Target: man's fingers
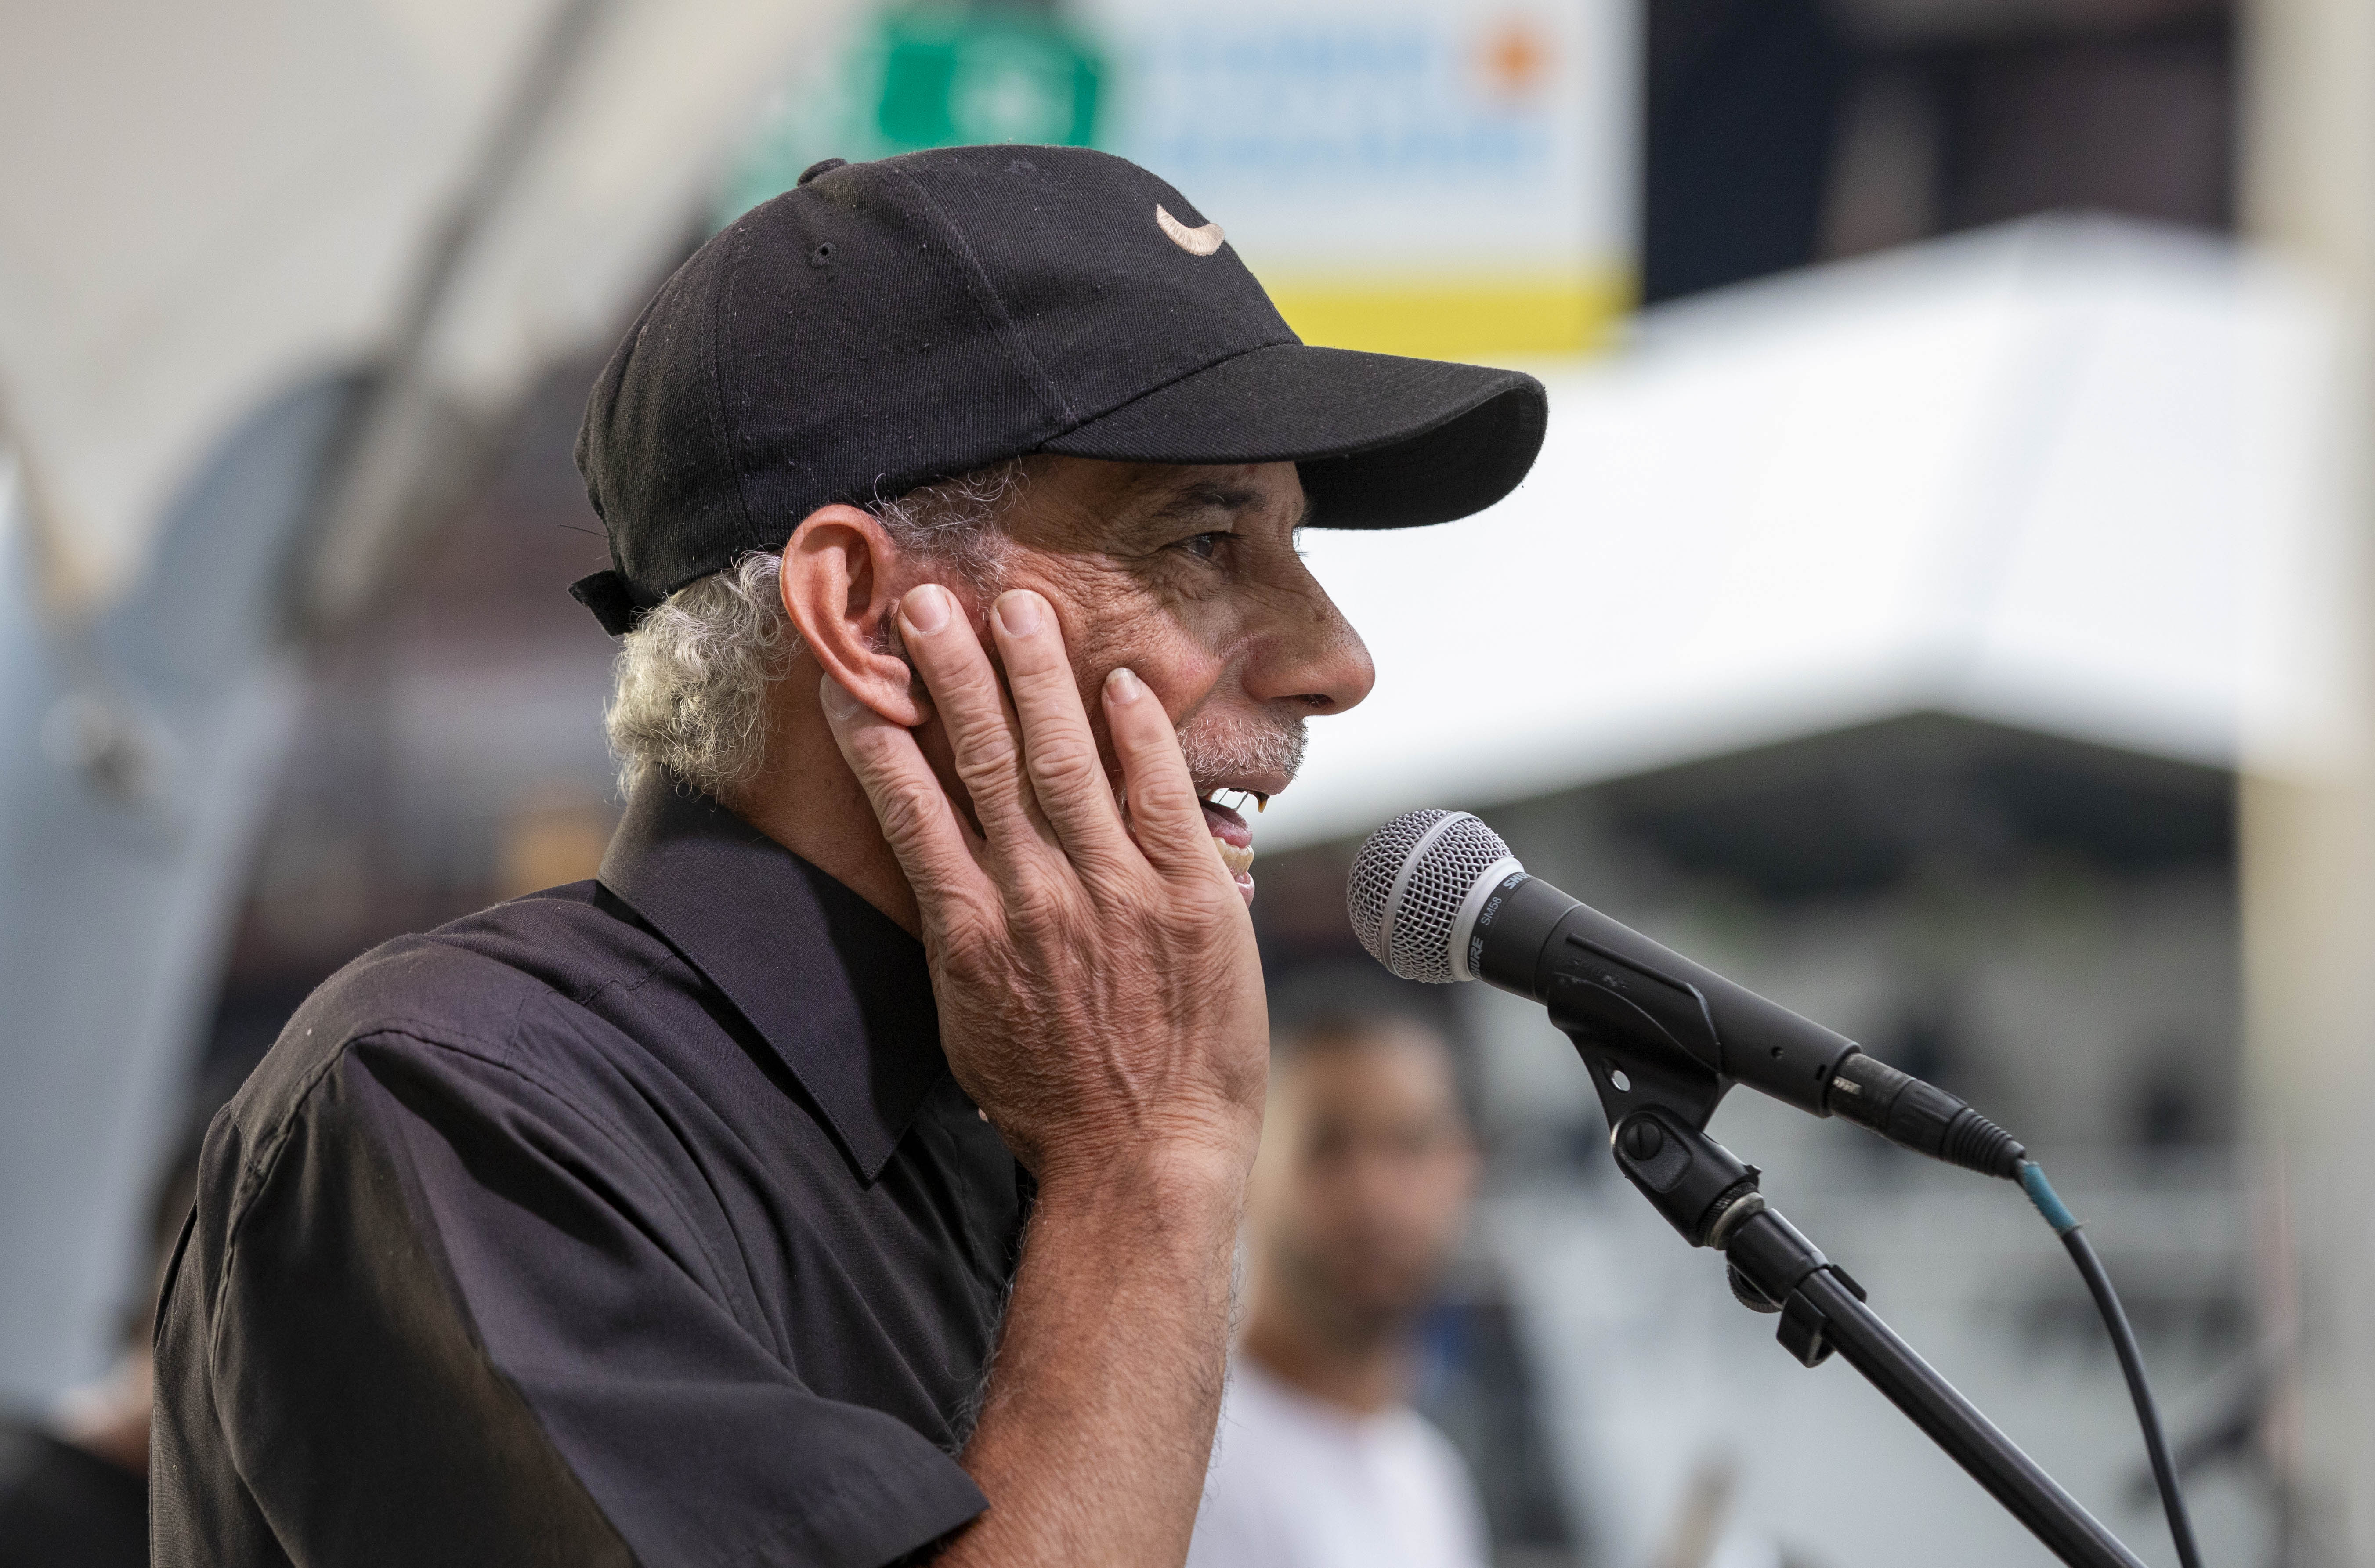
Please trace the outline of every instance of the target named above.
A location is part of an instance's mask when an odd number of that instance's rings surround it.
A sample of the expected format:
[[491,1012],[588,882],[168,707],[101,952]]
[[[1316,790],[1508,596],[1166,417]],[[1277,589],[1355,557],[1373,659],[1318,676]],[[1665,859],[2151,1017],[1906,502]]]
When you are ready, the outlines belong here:
[[974,858],[970,833],[909,731],[868,709],[829,674],[821,682],[820,701],[845,762],[860,784],[919,901],[928,910],[936,902],[974,890],[983,879]]
[[997,845],[1009,848],[1039,836],[1022,766],[1019,727],[1007,709],[997,675],[955,596],[941,585],[927,584],[909,591],[900,607],[901,635],[948,734],[956,769],[985,834]]
[[1102,696],[1116,752],[1122,766],[1130,819],[1140,849],[1159,869],[1169,875],[1205,870],[1227,876],[1207,826],[1175,728],[1162,704],[1130,669],[1116,668],[1105,682]]
[[1106,773],[1051,608],[1041,595],[1024,589],[1002,594],[994,607],[991,619],[1022,736],[1027,776],[1036,801],[1064,843],[1075,856],[1107,855],[1127,843]]

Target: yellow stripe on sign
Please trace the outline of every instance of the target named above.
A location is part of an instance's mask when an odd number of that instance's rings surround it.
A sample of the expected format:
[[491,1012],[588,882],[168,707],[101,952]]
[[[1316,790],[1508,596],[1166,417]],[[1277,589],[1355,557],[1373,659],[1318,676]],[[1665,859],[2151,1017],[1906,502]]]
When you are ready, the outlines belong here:
[[1293,273],[1263,281],[1290,326],[1308,344],[1422,357],[1466,359],[1573,353],[1602,347],[1635,301],[1630,273],[1610,269],[1580,276],[1394,278],[1334,278]]

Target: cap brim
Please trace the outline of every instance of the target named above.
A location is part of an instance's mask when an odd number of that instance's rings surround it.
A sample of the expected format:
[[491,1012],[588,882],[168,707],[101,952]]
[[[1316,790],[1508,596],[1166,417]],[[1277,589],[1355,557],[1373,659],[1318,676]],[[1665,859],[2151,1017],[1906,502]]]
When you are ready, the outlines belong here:
[[1523,480],[1542,445],[1547,422],[1547,393],[1534,377],[1507,370],[1286,343],[1246,352],[1163,386],[1044,444],[1045,452],[1105,460],[1199,465],[1291,461],[1298,464],[1317,526],[1396,527],[1450,521],[1493,505]]

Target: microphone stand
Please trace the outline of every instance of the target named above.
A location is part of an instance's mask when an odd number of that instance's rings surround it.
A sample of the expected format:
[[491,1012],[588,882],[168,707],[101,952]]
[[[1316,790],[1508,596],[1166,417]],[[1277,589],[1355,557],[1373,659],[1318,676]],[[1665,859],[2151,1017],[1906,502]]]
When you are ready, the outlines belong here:
[[1651,1052],[1631,1043],[1612,1044],[1579,1020],[1558,1019],[1553,1020],[1571,1038],[1593,1078],[1612,1127],[1612,1149],[1620,1170],[1688,1242],[1724,1253],[1734,1295],[1750,1309],[1778,1315],[1778,1343],[1810,1369],[1837,1352],[1911,1420],[2060,1559],[2074,1568],[2145,1568],[2139,1560],[1908,1345],[1866,1303],[1866,1291],[1766,1203],[1757,1187],[1759,1175],[1702,1130],[1731,1082],[1679,1052]]

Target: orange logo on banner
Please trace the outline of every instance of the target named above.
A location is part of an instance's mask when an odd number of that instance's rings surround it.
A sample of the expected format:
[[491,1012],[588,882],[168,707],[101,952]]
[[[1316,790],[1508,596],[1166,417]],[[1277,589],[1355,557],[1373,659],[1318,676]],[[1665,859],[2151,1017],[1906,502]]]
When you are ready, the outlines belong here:
[[1506,20],[1488,39],[1481,54],[1484,74],[1494,91],[1504,98],[1519,99],[1530,96],[1547,75],[1551,63],[1551,49],[1537,30],[1521,19]]

